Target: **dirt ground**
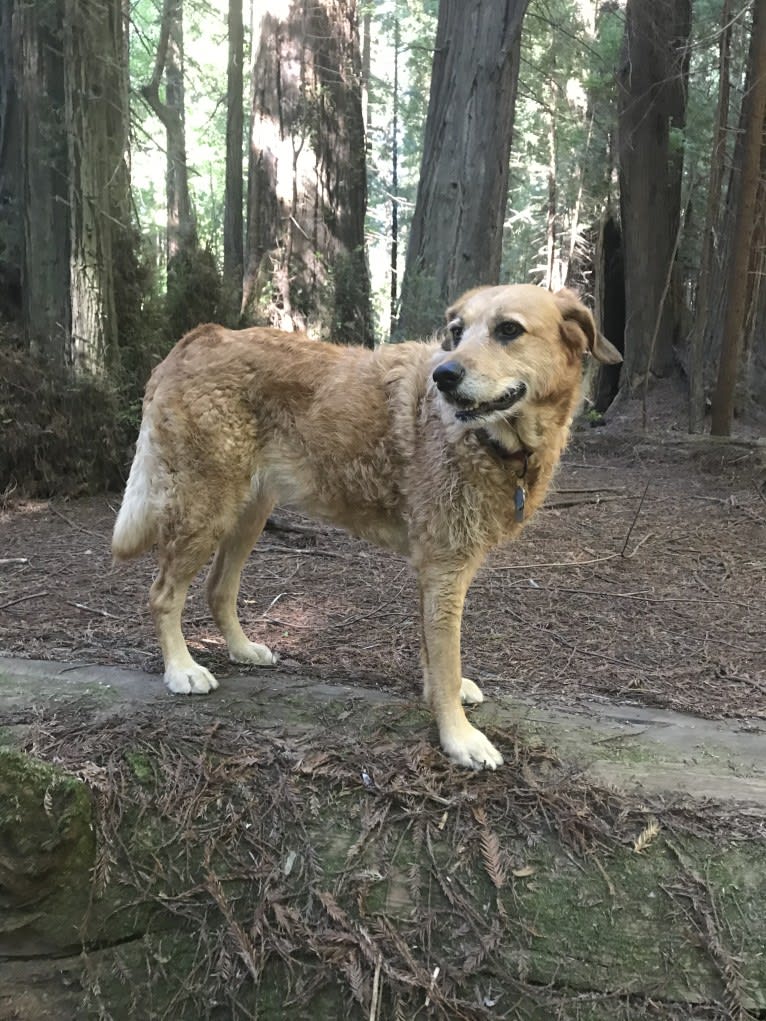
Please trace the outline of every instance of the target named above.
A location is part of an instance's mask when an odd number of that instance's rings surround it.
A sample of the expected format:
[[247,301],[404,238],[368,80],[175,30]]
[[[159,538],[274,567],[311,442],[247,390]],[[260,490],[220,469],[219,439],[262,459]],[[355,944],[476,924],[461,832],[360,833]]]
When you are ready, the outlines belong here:
[[[615,413],[606,428],[577,431],[546,507],[529,525],[520,541],[494,553],[470,590],[463,628],[464,672],[479,681],[487,694],[518,692],[533,698],[588,696],[667,707],[711,717],[738,717],[749,728],[765,727],[766,715],[766,500],[763,446],[691,443],[683,432],[665,428],[661,439],[644,437],[625,416]],[[279,511],[275,527],[265,533],[245,569],[240,601],[244,630],[277,651],[290,672],[380,688],[415,697],[419,683],[416,602],[413,580],[406,561],[334,530]],[[150,555],[120,568],[111,567],[109,541],[119,495],[68,501],[32,502],[10,497],[0,512],[0,652],[14,656],[137,667],[160,674],[161,662],[146,603],[154,566]],[[195,656],[222,679],[235,672],[208,612],[200,578],[192,590],[185,617],[186,634]]]

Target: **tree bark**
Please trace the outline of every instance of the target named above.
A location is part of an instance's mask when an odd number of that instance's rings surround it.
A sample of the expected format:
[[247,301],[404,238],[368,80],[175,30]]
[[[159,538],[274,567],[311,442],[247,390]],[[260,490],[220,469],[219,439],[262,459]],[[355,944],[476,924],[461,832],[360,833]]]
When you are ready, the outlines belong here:
[[390,256],[390,294],[389,339],[394,338],[397,326],[398,316],[399,278],[399,170],[398,166],[399,156],[398,146],[399,118],[399,60],[400,38],[400,22],[397,14],[394,26],[394,63],[391,153],[391,233]]
[[224,299],[230,319],[237,320],[241,310],[244,257],[243,218],[243,62],[244,40],[242,0],[229,0],[228,32],[229,50],[227,82],[226,177],[223,245],[224,249]]
[[[556,267],[557,233],[557,119],[558,85],[552,72],[549,97],[550,107],[548,123],[549,161],[547,184],[548,196],[546,226],[546,272],[544,286],[550,291],[563,285],[563,280],[557,280],[561,266]],[[556,68],[554,59],[552,71]]]
[[22,318],[24,336],[30,348],[60,368],[67,366],[70,329],[69,275],[70,248],[67,143],[64,127],[65,86],[61,31],[64,19],[64,0],[45,0],[38,4],[17,4],[13,16],[13,41],[20,108],[20,165],[21,181],[20,210],[22,222],[21,259]]
[[399,333],[409,336],[428,333],[441,322],[445,308],[461,291],[479,284],[496,283],[499,278],[504,217],[507,199],[509,162],[519,62],[520,36],[527,0],[504,0],[490,4],[480,0],[440,0],[431,87],[417,199],[409,239],[401,299]]
[[[118,319],[115,297],[115,244],[128,238],[130,217],[129,179],[125,155],[127,148],[127,53],[122,0],[44,0],[35,4],[14,2],[4,10],[0,24],[0,97],[2,101],[2,208],[10,209],[10,224],[20,276],[22,325],[30,350],[57,368],[101,375],[116,354]],[[9,40],[15,59],[6,56]]]
[[734,231],[735,244],[731,246],[726,275],[726,305],[720,364],[713,401],[711,431],[715,435],[731,435],[737,377],[745,329],[749,294],[751,287],[748,277],[751,255],[750,249],[755,225],[766,109],[766,15],[761,4],[755,3],[754,8],[746,90],[743,102],[742,120],[744,132]]
[[126,92],[122,9],[119,0],[65,0],[64,53],[66,72],[65,107],[69,169],[71,341],[70,360],[76,370],[101,374],[116,355],[118,322],[116,317],[113,242],[117,234],[127,230],[128,198],[128,183],[124,155],[127,145],[127,109],[122,104]]
[[9,318],[16,318],[20,312],[21,292],[21,200],[23,191],[21,169],[21,123],[14,60],[14,17],[18,17],[16,0],[0,5],[0,312]]
[[356,0],[292,0],[285,15],[281,5],[265,4],[256,19],[252,126],[248,186],[248,220],[243,304],[252,316],[289,330],[304,329],[343,343],[372,344],[369,279],[364,248],[364,219],[366,207],[365,143],[362,113],[361,67]]
[[651,4],[644,0],[628,0],[623,50],[619,75],[619,155],[621,206],[625,261],[626,305],[626,330],[624,378],[632,391],[650,373],[661,377],[671,372],[674,364],[674,346],[679,340],[681,312],[680,286],[674,271],[651,360],[649,347],[660,307],[680,221],[682,147],[677,133],[684,127],[689,55],[688,43],[691,21],[691,0],[665,0],[660,4]]
[[724,171],[730,88],[731,0],[724,0],[721,16],[720,54],[719,61],[719,84],[715,130],[708,187],[708,194],[697,291],[697,300],[694,325],[690,341],[688,365],[689,389],[689,432],[694,433],[702,432],[704,425],[704,366],[703,343],[710,306],[715,240],[720,219],[721,193]]

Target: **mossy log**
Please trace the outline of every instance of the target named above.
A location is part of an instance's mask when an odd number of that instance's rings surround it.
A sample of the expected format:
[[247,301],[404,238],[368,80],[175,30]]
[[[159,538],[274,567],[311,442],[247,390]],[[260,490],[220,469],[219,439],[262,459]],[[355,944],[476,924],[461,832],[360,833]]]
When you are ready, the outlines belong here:
[[0,671],[0,956],[0,1018],[270,1019],[525,1018],[533,1019],[726,1018],[766,1010],[766,851],[757,815],[690,801],[671,805],[656,793],[628,794],[596,785],[531,729],[507,722],[488,727],[507,755],[507,765],[496,774],[469,774],[450,767],[423,734],[431,736],[423,709],[374,694],[270,678],[234,684],[228,697],[172,701],[135,676],[22,677]]

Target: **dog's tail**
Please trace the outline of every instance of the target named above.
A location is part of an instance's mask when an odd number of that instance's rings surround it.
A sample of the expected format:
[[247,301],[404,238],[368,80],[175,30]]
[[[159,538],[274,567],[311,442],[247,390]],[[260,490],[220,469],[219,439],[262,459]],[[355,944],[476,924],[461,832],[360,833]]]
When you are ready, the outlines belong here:
[[158,525],[158,465],[151,439],[151,431],[147,421],[142,421],[135,453],[122,503],[115,524],[112,539],[112,553],[115,560],[127,560],[148,550],[156,540]]

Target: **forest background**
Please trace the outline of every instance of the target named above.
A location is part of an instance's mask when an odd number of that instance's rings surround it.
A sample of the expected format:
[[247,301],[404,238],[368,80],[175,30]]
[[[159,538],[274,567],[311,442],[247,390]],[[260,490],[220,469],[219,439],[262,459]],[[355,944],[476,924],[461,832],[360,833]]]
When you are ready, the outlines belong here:
[[380,344],[430,334],[440,326],[446,304],[466,287],[500,280],[575,287],[592,303],[602,331],[625,353],[622,370],[605,369],[592,381],[590,417],[597,422],[617,394],[643,401],[656,380],[677,378],[687,399],[672,410],[690,431],[723,434],[758,418],[766,402],[766,18],[761,0],[408,0],[35,0],[7,0],[0,10],[0,494],[95,491],[120,483],[137,429],[141,395],[150,370],[185,330],[210,319],[234,326],[264,322],[340,343]]

